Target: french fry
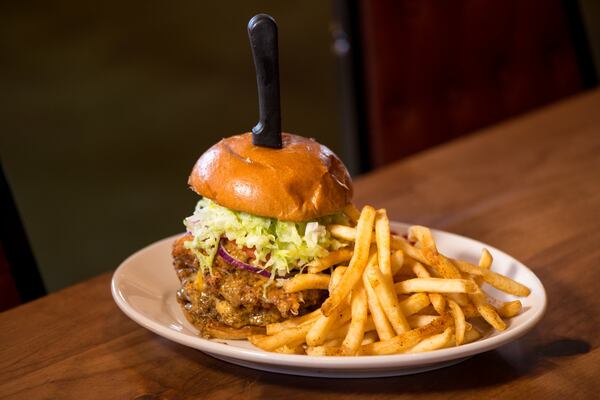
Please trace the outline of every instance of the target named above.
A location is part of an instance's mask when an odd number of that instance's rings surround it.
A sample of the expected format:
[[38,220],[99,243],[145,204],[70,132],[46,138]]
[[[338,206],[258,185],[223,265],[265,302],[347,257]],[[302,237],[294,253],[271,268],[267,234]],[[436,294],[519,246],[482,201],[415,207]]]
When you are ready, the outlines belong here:
[[388,218],[385,210],[381,209],[376,211],[375,224],[375,232],[378,256],[378,264],[385,282],[391,286],[393,282],[390,255],[391,255],[390,246],[390,227]]
[[486,296],[477,285],[476,287],[477,289],[475,293],[469,293],[469,299],[472,301],[480,315],[493,327],[497,330],[502,331],[506,329],[506,325],[502,319],[499,316],[495,309],[487,303]]
[[[310,346],[318,346],[323,344],[328,339],[332,339],[328,335],[329,331],[338,325],[345,322],[351,318],[351,314],[348,310],[348,307],[344,306],[341,311],[337,311],[329,316],[323,315],[321,309],[321,314],[315,321],[306,335],[306,343]],[[343,278],[347,270],[347,267],[339,266],[333,272],[330,281],[329,288],[329,292],[332,293]],[[347,304],[347,299],[344,299],[345,303]]]
[[272,336],[264,335],[254,335],[249,337],[248,339],[251,343],[260,348],[267,351],[272,351],[283,346],[303,340],[311,328],[312,324],[307,324],[298,327],[285,329]]
[[474,282],[463,279],[423,278],[415,278],[395,283],[394,288],[398,294],[421,292],[446,293],[476,293],[477,287]]
[[[321,345],[333,345],[333,340],[338,340],[338,344],[336,346],[340,347],[344,339],[348,332],[350,326],[351,320],[343,323],[339,322],[336,327],[331,329],[326,332],[325,339]],[[351,312],[350,308],[348,312]],[[351,319],[351,314],[349,314],[349,315]],[[317,346],[312,346],[315,347]]]
[[422,327],[430,323],[435,319],[440,317],[437,315],[411,315],[407,317],[407,320],[412,329]]
[[341,346],[341,353],[344,355],[355,355],[363,340],[365,332],[365,328],[367,317],[368,308],[366,292],[362,282],[358,282],[352,291],[351,314],[351,320],[349,329]]
[[397,250],[392,253],[390,260],[391,264],[391,269],[392,275],[393,277],[401,271],[405,261],[404,254],[401,250]]
[[350,260],[352,256],[353,250],[347,248],[343,248],[338,250],[332,251],[326,256],[322,258],[314,260],[307,264],[308,266],[308,273],[313,274],[318,273],[329,268],[334,265],[346,262]]
[[300,355],[305,354],[304,347],[303,349],[302,343],[299,344],[285,345],[274,350],[274,352],[282,354],[298,354]]
[[430,229],[423,226],[411,226],[408,232],[408,236],[409,240],[421,243],[421,249],[424,254],[431,252],[437,255],[437,248]]
[[334,270],[331,275],[331,277],[328,290],[331,293],[340,281],[342,277],[347,269],[347,267],[345,266],[339,266],[334,269]]
[[462,278],[462,277],[459,271],[454,265],[453,263],[449,261],[446,257],[438,253],[437,255],[433,256],[431,260],[429,265],[431,265],[433,269],[437,271],[440,276],[447,279],[458,279]]
[[323,315],[310,325],[306,333],[306,343],[310,346],[318,346],[323,344],[328,338],[328,332],[337,326],[342,324],[351,319],[351,314],[348,307],[344,307],[340,310],[336,310],[336,312],[327,316]]
[[[423,309],[416,313],[416,314],[421,315],[435,315],[436,311],[434,307],[430,304],[429,305],[423,308]],[[426,296],[428,295],[425,293],[417,293]]]
[[352,223],[352,224],[356,225],[357,222],[360,217],[360,211],[353,205],[355,204],[349,204],[344,207],[343,211],[345,215],[349,218]]
[[493,262],[493,258],[490,252],[485,248],[482,249],[482,254],[480,258],[479,265],[480,268],[487,269],[487,270],[491,269],[491,266]]
[[445,296],[453,300],[458,304],[461,306],[464,306],[469,304],[469,300],[466,293],[447,293]]
[[449,344],[452,337],[452,328],[448,326],[443,333],[434,335],[426,338],[407,351],[407,353],[417,353],[431,351],[443,348]]
[[361,355],[382,355],[402,353],[406,351],[418,343],[424,337],[417,332],[417,329],[414,329],[386,340],[379,341],[361,346],[359,353]]
[[464,344],[470,343],[480,339],[482,335],[478,330],[473,328],[474,329],[467,330],[465,333]]
[[457,266],[462,272],[477,276],[481,276],[485,282],[486,282],[497,289],[516,296],[525,297],[530,294],[530,289],[526,286],[519,283],[503,275],[496,273],[485,268],[480,267],[461,260],[452,260],[453,264]]
[[[423,242],[432,246],[424,253],[422,249],[419,249],[413,246],[402,237],[392,235],[391,240],[391,247],[394,249],[400,249],[409,257],[419,262],[432,266],[436,275],[450,279],[457,279],[461,278],[460,272],[444,257],[438,254],[430,233],[424,233],[421,229],[420,235],[424,235]],[[460,305],[464,305],[468,304],[467,298],[462,293],[452,294],[448,295]],[[438,309],[442,306],[441,302],[438,297],[436,302]]]
[[[439,253],[431,232],[430,229],[422,226],[412,226],[409,231],[409,237],[417,240],[421,245],[421,250],[424,257],[427,261],[427,264],[431,266],[440,277],[448,279],[460,279],[461,275],[457,268],[446,257]],[[459,304],[464,305],[468,304],[468,300],[464,294],[452,294],[448,296]]]
[[[356,227],[347,226],[347,225],[332,224],[327,226],[327,229],[332,236],[339,239],[350,242],[355,242],[357,229]],[[375,243],[376,241],[375,235],[372,235],[371,239],[371,243]]]
[[375,217],[375,209],[370,206],[365,206],[361,212],[356,229],[356,237],[354,249],[354,253],[350,261],[348,268],[340,282],[320,308],[325,316],[329,316],[338,308],[342,305],[343,301],[348,295],[357,282],[360,280],[367,263],[369,255],[369,250],[372,236]]
[[[466,330],[465,332],[465,336],[463,344],[467,344],[478,340],[482,338],[482,334],[477,330],[473,328],[474,329]],[[445,347],[453,347],[455,344],[456,339],[454,333]]]
[[329,339],[324,343],[323,342],[323,346],[328,347],[339,347],[341,352],[341,346],[343,342],[344,338],[342,337],[336,337]]
[[467,304],[469,305],[461,306],[461,308],[466,319],[480,317],[480,315],[476,307],[472,304]]
[[430,303],[429,297],[424,293],[415,293],[406,299],[401,301],[400,301],[399,305],[404,315],[407,316],[413,315],[427,307]]
[[[493,258],[488,250],[484,248],[480,257],[479,263],[479,267],[483,268],[487,270],[490,270],[493,262]],[[484,283],[482,276],[475,276],[474,279],[475,283],[479,286],[480,286]]]
[[[290,279],[283,284],[284,291],[291,293],[312,289],[328,289],[329,297],[319,309],[302,316],[267,325],[266,335],[254,334],[248,339],[259,348],[284,354],[306,354],[314,356],[373,355],[423,352],[472,342],[483,337],[482,330],[505,330],[507,325],[501,318],[510,318],[521,313],[522,305],[519,300],[504,302],[495,309],[479,286],[484,282],[509,294],[526,297],[530,292],[529,288],[505,276],[491,271],[492,255],[484,248],[478,265],[449,258],[439,252],[430,228],[415,225],[409,229],[409,238],[415,245],[402,237],[390,234],[390,228],[385,209],[376,210],[367,205],[360,213],[352,206],[348,206],[345,211],[350,220],[357,223],[356,227],[337,225],[327,226],[332,236],[353,243],[354,247],[333,251],[327,256],[307,264],[309,272]],[[330,275],[320,272],[348,261],[350,265],[333,267]]]
[[342,353],[340,347],[336,346],[309,346],[306,350],[306,354],[310,356],[338,356]]
[[447,260],[444,256],[439,253],[431,232],[430,229],[422,226],[412,226],[409,230],[409,239],[416,239],[422,246],[421,251],[424,257],[427,261],[426,263],[435,269],[443,278],[452,279],[457,279],[461,278],[460,274],[454,265]]
[[466,324],[465,317],[460,307],[457,303],[452,300],[448,300],[448,304],[451,313],[454,319],[455,335],[455,340],[456,346],[461,345],[464,341],[465,334],[466,328]]
[[363,355],[379,355],[400,353],[404,352],[413,347],[421,340],[429,336],[443,332],[451,324],[451,320],[447,316],[443,316],[436,319],[426,326],[408,331],[398,335],[390,339],[377,342],[362,346],[359,353]]
[[291,328],[297,327],[306,323],[314,322],[316,319],[322,315],[320,309],[319,309],[299,317],[291,318],[281,322],[268,324],[266,327],[266,335],[273,335],[283,330]]
[[[348,332],[350,326],[349,322],[336,327],[328,332],[326,340],[330,340],[336,338],[345,338]],[[372,331],[375,331],[375,325],[371,316],[368,316],[366,320],[365,327],[365,334]],[[340,344],[341,346],[341,341]]]
[[498,314],[503,318],[511,318],[517,315],[521,312],[522,308],[522,303],[518,300],[514,300],[516,301],[504,302],[497,310]]
[[363,283],[367,296],[368,305],[371,316],[376,329],[379,336],[380,340],[386,340],[391,338],[394,336],[394,332],[388,321],[384,311],[374,290],[370,283],[366,274],[363,274]]
[[403,250],[404,255],[412,258],[422,263],[427,264],[428,262],[421,250],[410,244],[407,240],[400,236],[395,235],[391,235],[390,242],[392,250]]
[[[395,332],[401,333],[411,329],[399,305],[398,299],[393,287],[393,274],[391,263],[390,236],[390,230],[389,221],[385,210],[378,210],[376,214],[375,223],[375,228],[377,249],[379,268],[369,263],[365,271],[370,283],[376,294],[383,309]],[[397,251],[395,256],[403,258],[402,252]],[[401,266],[402,260],[396,260]]]
[[[420,262],[427,264],[428,262],[421,250],[415,247],[402,237],[397,235],[391,235],[390,240],[391,250],[402,250],[404,254]],[[356,232],[356,228],[343,225],[334,224],[326,226],[331,235],[335,238],[351,242],[355,240]],[[372,236],[372,242],[376,241],[375,235]]]
[[[432,305],[438,313],[438,314],[443,315],[445,312],[446,307],[446,303],[445,299],[442,294],[436,293],[429,293],[428,295]],[[411,259],[409,263],[412,270],[418,278],[430,278],[431,276],[424,266],[416,260]]]
[[446,311],[446,301],[443,295],[442,295],[438,293],[429,293],[428,295],[430,298],[431,303],[434,308],[438,313],[440,315],[444,315]]
[[365,333],[363,340],[360,345],[364,345],[376,342],[377,340],[378,342],[378,336],[376,332],[374,331],[370,331]]
[[369,315],[367,318],[365,326],[365,334],[371,332],[377,334],[375,324],[372,317]]
[[331,276],[327,274],[318,274],[304,273],[302,274],[296,274],[293,278],[287,279],[283,285],[284,292],[291,293],[312,289],[328,289],[329,284]]
[[369,263],[364,273],[370,285],[375,293],[384,312],[396,333],[399,334],[410,330],[410,327],[399,305],[398,299],[394,289],[391,284],[385,281],[385,278],[379,268],[373,263]]

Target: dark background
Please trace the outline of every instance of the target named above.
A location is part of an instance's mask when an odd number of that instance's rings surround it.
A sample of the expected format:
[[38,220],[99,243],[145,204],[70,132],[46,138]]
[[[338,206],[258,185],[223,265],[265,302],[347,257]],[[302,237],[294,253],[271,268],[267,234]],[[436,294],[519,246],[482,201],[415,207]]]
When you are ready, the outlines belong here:
[[305,1],[219,2],[106,1],[95,4],[65,0],[49,2],[4,2],[0,7],[0,82],[1,158],[46,285],[49,292],[115,267],[132,252],[156,240],[183,230],[182,219],[192,213],[197,197],[187,187],[187,177],[196,158],[212,144],[223,137],[250,130],[258,118],[255,75],[246,30],[247,21],[258,11],[272,14],[279,23],[283,130],[314,137],[337,151],[340,144],[336,103],[334,55],[330,52],[329,3],[316,0]]
[[[52,291],[114,268],[129,254],[150,243],[183,230],[182,219],[191,213],[198,197],[187,188],[187,177],[196,158],[219,138],[250,130],[258,118],[255,75],[246,30],[247,21],[258,12],[273,14],[279,25],[281,87],[283,130],[313,137],[332,148],[349,166],[357,165],[356,154],[341,133],[339,77],[331,45],[332,2],[315,0],[273,1],[168,2],[133,0],[122,2],[110,0],[93,4],[71,0],[53,1],[17,1],[0,4],[0,157],[48,291]],[[582,13],[596,63],[600,66],[600,1],[581,0]]]

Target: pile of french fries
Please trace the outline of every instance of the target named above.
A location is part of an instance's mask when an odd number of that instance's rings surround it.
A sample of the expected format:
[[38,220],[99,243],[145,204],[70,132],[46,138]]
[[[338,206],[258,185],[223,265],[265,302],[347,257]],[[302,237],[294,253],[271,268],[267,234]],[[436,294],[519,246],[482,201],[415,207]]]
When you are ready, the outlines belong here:
[[519,300],[502,303],[489,298],[480,288],[484,282],[504,292],[521,297],[528,296],[531,289],[507,277],[491,271],[492,255],[484,248],[478,265],[444,256],[438,250],[430,230],[422,226],[411,226],[407,238],[392,234],[385,210],[366,206],[360,212],[351,205],[345,210],[353,226],[332,225],[327,228],[335,238],[354,243],[309,264],[307,273],[299,274],[283,283],[287,292],[315,289],[329,290],[329,296],[319,309],[311,313],[267,326],[266,335],[249,336],[250,342],[263,350],[288,354],[306,354],[314,356],[340,356],[377,355],[424,352],[476,341],[484,336],[491,328],[501,331],[506,329],[505,319],[518,315],[523,307]]

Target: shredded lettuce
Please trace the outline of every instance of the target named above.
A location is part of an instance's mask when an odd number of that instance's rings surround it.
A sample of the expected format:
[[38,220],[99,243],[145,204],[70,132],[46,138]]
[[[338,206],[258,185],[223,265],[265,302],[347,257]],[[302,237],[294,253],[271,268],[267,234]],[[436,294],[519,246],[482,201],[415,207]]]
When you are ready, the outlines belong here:
[[345,222],[345,215],[333,215],[314,221],[297,223],[255,216],[247,213],[234,211],[219,205],[207,198],[202,198],[198,203],[192,216],[185,219],[184,224],[193,236],[193,240],[186,242],[185,247],[194,251],[199,260],[201,268],[211,268],[221,238],[224,237],[235,242],[239,248],[246,247],[254,250],[255,259],[251,262],[256,266],[270,271],[273,277],[284,276],[294,269],[301,268],[313,259],[326,256],[330,251],[339,249],[347,244],[333,238],[326,229],[327,224]]

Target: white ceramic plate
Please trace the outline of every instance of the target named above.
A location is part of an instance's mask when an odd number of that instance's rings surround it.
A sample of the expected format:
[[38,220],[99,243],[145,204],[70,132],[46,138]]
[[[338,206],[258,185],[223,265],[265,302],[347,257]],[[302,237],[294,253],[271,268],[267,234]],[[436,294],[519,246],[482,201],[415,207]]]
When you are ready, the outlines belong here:
[[[378,356],[346,357],[313,357],[302,355],[288,355],[265,352],[244,341],[207,340],[198,336],[197,331],[185,318],[176,300],[175,294],[180,285],[173,269],[170,252],[175,236],[155,243],[137,252],[124,261],[115,272],[112,281],[112,296],[123,312],[142,326],[172,341],[200,350],[217,358],[239,365],[267,371],[296,375],[330,377],[378,377],[411,374],[443,367],[457,363],[473,355],[494,349],[518,338],[530,330],[541,319],[546,307],[546,295],[543,286],[534,273],[521,263],[503,252],[492,247],[468,238],[440,231],[434,231],[434,236],[441,252],[449,256],[477,262],[483,246],[490,250],[494,258],[493,269],[528,286],[532,291],[529,297],[522,299],[524,310],[520,315],[508,321],[508,328],[502,332],[496,332],[474,343],[425,353]],[[516,299],[486,285],[485,290],[497,299],[505,301]],[[403,233],[409,225],[393,222],[392,229],[396,232]]]

